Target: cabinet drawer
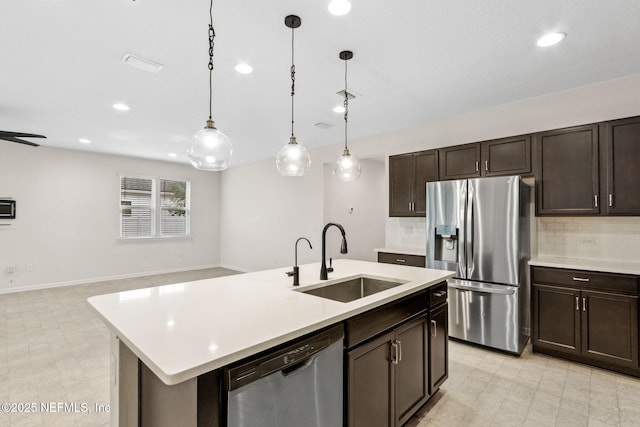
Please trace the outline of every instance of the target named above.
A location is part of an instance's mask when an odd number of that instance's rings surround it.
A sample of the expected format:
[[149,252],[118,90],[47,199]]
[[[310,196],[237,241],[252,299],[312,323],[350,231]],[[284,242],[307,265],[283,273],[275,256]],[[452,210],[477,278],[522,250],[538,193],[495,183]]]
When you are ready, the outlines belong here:
[[379,252],[378,255],[378,263],[384,263],[395,264],[412,266],[421,267],[425,267],[426,263],[426,259],[425,256],[416,255],[400,254],[393,253]]
[[432,308],[443,303],[447,301],[447,288],[448,290],[447,282],[443,282],[437,285],[436,285],[429,289],[429,307]]
[[418,314],[428,309],[428,289],[403,299],[388,304],[378,308],[354,317],[346,321],[346,346],[350,348],[394,327]]
[[532,267],[532,279],[533,283],[567,286],[584,289],[594,290],[596,289],[636,295],[638,294],[638,277],[633,275],[594,272],[590,271],[564,269],[541,267]]

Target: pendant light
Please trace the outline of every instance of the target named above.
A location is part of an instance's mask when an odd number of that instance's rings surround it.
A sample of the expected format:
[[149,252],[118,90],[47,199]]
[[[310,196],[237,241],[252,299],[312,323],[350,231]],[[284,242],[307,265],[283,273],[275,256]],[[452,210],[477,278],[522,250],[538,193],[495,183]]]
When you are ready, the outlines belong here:
[[276,166],[281,175],[286,176],[302,176],[306,174],[310,168],[311,162],[310,156],[306,148],[297,143],[294,131],[294,106],[295,84],[294,47],[294,29],[300,27],[301,23],[301,19],[295,15],[288,15],[285,19],[285,25],[292,30],[292,49],[290,74],[292,83],[291,88],[291,133],[290,142],[279,150],[276,159]]
[[345,124],[344,131],[344,135],[345,147],[342,156],[339,157],[333,166],[333,174],[343,181],[352,181],[358,179],[361,173],[361,168],[359,160],[350,154],[347,143],[348,115],[348,104],[350,95],[347,89],[347,61],[353,57],[353,52],[349,51],[342,51],[339,55],[340,60],[344,60],[345,68],[344,110],[344,120]]
[[232,145],[228,137],[217,129],[212,118],[212,87],[213,53],[215,32],[213,28],[212,10],[213,0],[210,3],[209,15],[210,19],[208,32],[209,50],[209,61],[208,65],[209,75],[209,116],[204,129],[200,129],[194,134],[187,150],[187,155],[192,165],[197,169],[209,171],[220,171],[226,169],[229,165],[232,154]]

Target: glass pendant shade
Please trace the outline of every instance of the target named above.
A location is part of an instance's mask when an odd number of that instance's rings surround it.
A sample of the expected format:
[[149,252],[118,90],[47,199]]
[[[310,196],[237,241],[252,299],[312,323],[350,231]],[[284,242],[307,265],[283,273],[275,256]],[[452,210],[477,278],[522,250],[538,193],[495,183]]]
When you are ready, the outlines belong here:
[[195,132],[187,151],[188,157],[191,163],[196,169],[210,171],[220,171],[225,169],[229,166],[232,154],[232,145],[228,137],[213,126],[213,122],[208,121],[206,127]]
[[295,137],[292,137],[290,142],[279,150],[276,159],[276,166],[281,175],[286,176],[303,176],[309,171],[311,164],[311,159],[307,149],[296,142]]
[[359,160],[355,157],[351,156],[347,150],[345,150],[344,154],[337,159],[333,166],[333,174],[338,178],[343,181],[353,181],[359,178],[361,173],[361,168]]

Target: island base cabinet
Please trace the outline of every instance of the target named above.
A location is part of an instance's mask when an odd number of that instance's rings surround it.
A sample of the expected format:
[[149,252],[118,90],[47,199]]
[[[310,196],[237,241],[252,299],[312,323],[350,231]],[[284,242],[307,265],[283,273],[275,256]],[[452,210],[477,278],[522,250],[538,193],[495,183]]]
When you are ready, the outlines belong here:
[[429,399],[428,364],[428,315],[423,315],[417,319],[411,321],[380,337],[349,352],[348,357],[348,425],[352,427],[378,427],[401,426]]
[[438,390],[440,386],[448,377],[448,305],[445,305],[431,312],[429,316],[429,342],[428,346],[429,372],[429,394],[432,395]]

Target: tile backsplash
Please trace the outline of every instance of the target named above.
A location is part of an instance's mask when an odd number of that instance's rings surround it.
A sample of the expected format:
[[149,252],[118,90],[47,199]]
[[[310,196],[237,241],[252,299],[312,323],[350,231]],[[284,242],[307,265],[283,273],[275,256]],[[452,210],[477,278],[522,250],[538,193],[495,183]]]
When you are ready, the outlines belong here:
[[591,259],[640,262],[640,217],[537,217],[537,224],[538,256],[549,256],[572,257]]
[[[538,256],[554,256],[617,261],[640,262],[640,217],[532,217],[532,256],[535,256],[536,247]],[[393,217],[387,218],[386,235],[386,246],[393,248],[408,248],[425,249],[426,239],[426,223],[424,218],[398,218]]]

